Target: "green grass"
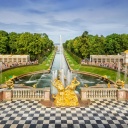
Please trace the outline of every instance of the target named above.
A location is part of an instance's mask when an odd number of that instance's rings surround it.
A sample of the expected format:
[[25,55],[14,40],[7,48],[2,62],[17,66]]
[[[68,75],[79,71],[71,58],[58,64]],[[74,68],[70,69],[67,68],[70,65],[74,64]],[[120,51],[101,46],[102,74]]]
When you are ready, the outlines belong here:
[[[87,66],[89,65],[82,66],[82,65],[77,63],[67,52],[65,52],[65,56],[71,68],[74,70],[82,72],[87,72],[100,75],[102,76],[107,75],[107,77],[111,80],[116,82],[118,74],[118,72],[110,69],[98,67],[96,66]],[[123,80],[124,80],[124,75],[122,72],[120,75],[120,79]]]
[[0,72],[0,76],[1,80],[0,78],[0,84],[5,82],[5,81],[9,79],[9,77],[14,75],[17,76],[24,74],[26,74],[32,72],[44,70],[48,70],[50,67],[55,54],[55,51],[53,51],[42,64],[36,65],[31,66],[19,67],[5,71],[1,73]]
[[[8,80],[10,76],[14,75],[17,76],[24,74],[26,74],[32,72],[44,70],[48,70],[50,68],[52,60],[53,60],[55,53],[56,52],[52,52],[43,63],[38,65],[32,66],[18,67],[20,68],[11,69],[1,73],[0,76],[1,74],[0,78],[1,76],[0,84],[5,82],[5,77],[7,81]],[[82,72],[88,72],[100,75],[102,76],[107,75],[109,79],[113,80],[114,81],[118,80],[117,79],[117,73],[116,71],[104,68],[102,68],[94,66],[82,66],[75,61],[69,54],[65,52],[65,56],[71,68],[74,70]],[[124,80],[124,76],[123,74],[119,74],[121,75],[121,80]]]

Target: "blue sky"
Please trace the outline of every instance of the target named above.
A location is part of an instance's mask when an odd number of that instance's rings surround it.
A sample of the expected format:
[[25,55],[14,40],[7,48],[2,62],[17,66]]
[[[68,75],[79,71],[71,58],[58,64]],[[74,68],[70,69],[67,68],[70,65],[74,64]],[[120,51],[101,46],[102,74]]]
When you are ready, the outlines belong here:
[[120,33],[118,34],[127,33],[128,35],[128,0],[0,0],[0,30],[4,30],[8,32],[16,32],[20,33],[23,32],[40,33],[44,33],[48,34],[49,38],[53,40],[55,42],[53,43],[58,43],[60,35],[62,36],[62,42],[65,42],[67,40],[75,38],[77,36],[81,36],[84,31],[88,31],[90,33],[88,34],[96,35],[96,34],[105,36],[114,33]]

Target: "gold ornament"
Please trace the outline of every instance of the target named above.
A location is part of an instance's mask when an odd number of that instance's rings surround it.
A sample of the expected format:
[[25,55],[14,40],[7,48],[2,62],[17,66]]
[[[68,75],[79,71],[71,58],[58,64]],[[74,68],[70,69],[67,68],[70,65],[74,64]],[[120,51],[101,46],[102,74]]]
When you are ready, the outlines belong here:
[[52,84],[57,88],[58,92],[56,95],[53,95],[54,100],[54,104],[57,106],[77,106],[79,105],[78,98],[74,91],[75,91],[76,85],[77,87],[80,83],[79,80],[78,82],[76,78],[75,78],[72,80],[70,85],[68,85],[65,89],[60,79],[58,78],[54,80]]
[[10,80],[6,81],[6,84],[9,89],[12,89],[14,87],[14,83],[12,79],[8,79]]
[[117,89],[118,87],[120,90],[121,86],[123,89],[124,87],[125,82],[120,80],[119,78],[116,82]]

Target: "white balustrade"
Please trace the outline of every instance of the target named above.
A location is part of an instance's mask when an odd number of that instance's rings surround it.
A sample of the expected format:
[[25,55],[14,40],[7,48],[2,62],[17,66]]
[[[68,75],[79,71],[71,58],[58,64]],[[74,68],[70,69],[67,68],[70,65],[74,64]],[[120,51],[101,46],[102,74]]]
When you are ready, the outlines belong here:
[[34,89],[13,89],[12,92],[12,100],[23,100],[23,99],[27,100],[31,99],[32,100],[37,100],[44,99],[44,97],[45,89],[43,88],[38,88]]
[[117,88],[88,88],[82,87],[81,90],[81,98],[82,100],[87,99],[117,99]]

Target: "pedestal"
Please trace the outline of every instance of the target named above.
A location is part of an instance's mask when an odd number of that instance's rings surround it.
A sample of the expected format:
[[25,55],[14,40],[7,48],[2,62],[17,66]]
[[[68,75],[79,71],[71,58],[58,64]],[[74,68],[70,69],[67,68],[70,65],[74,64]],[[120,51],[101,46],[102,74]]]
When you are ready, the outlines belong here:
[[3,101],[11,101],[12,97],[12,91],[10,90],[3,90]]
[[127,91],[125,90],[119,89],[121,90],[118,90],[117,96],[118,100],[126,100],[127,98]]
[[126,90],[126,100],[128,100],[128,90]]
[[45,101],[49,101],[50,99],[50,88],[45,88],[44,93],[44,99]]
[[84,101],[88,99],[86,96],[86,92],[85,88],[81,87],[81,96],[80,94],[81,101]]

